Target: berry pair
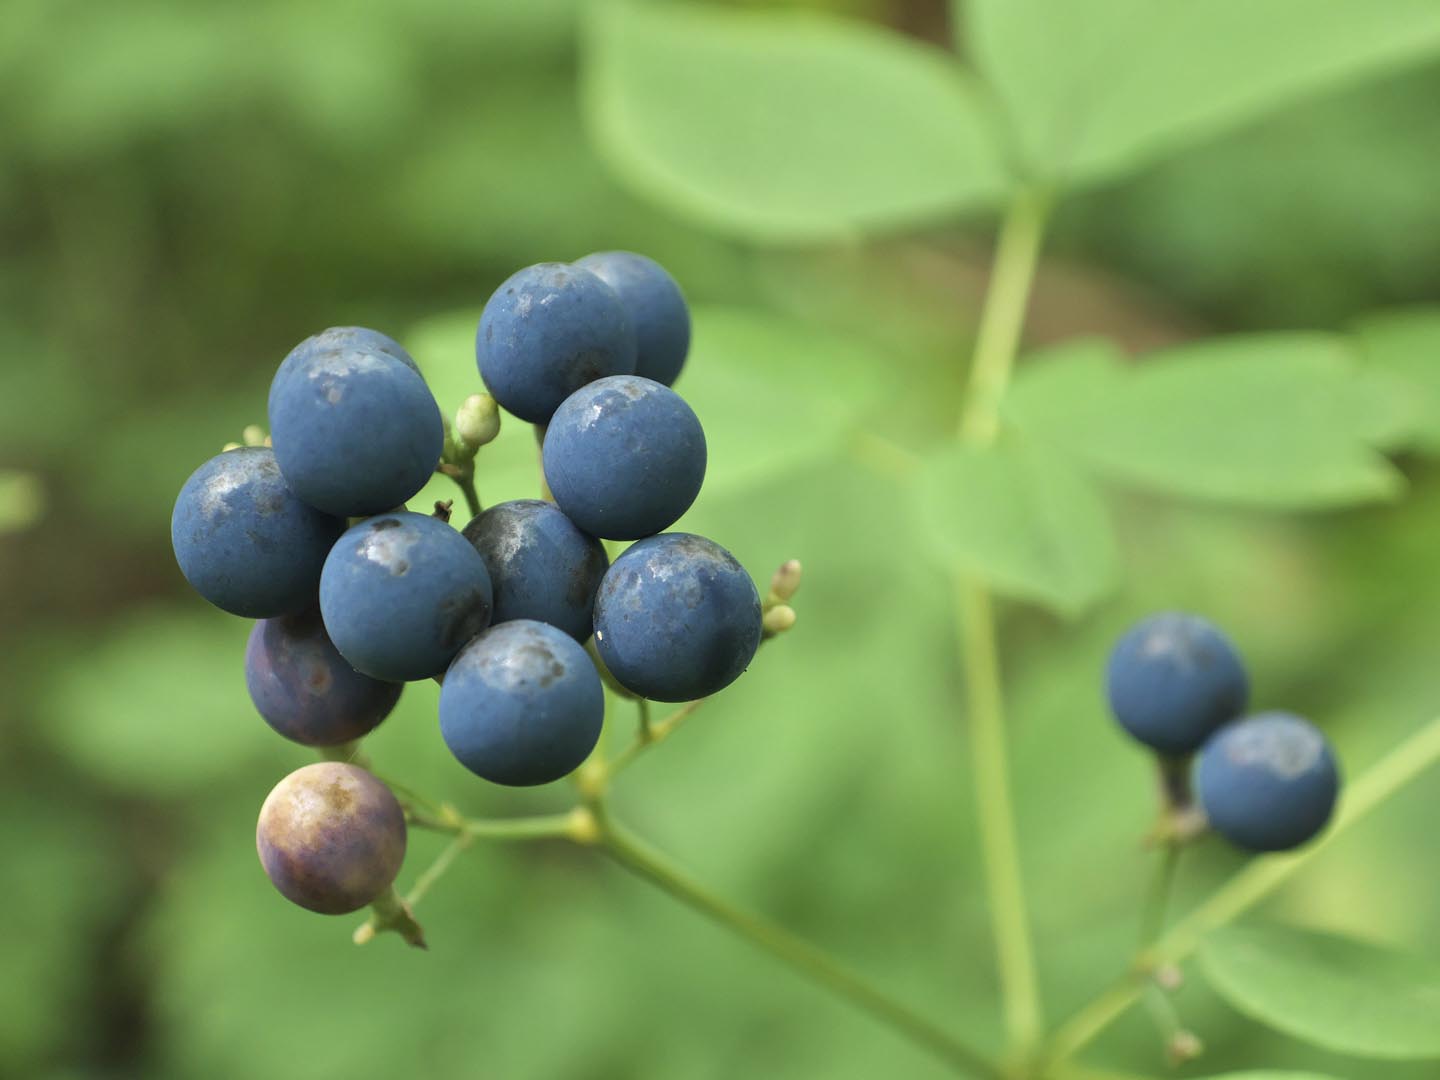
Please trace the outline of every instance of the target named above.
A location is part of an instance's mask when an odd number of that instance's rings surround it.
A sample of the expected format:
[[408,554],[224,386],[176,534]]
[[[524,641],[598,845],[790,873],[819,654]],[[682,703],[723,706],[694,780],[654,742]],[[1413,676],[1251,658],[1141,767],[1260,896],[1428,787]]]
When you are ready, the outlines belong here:
[[1219,629],[1201,617],[1164,612],[1141,621],[1120,638],[1110,656],[1107,671],[1108,698],[1115,717],[1129,734],[1167,759],[1184,759],[1196,754],[1192,779],[1208,824],[1238,847],[1257,852],[1287,850],[1306,843],[1321,831],[1331,816],[1338,794],[1339,776],[1335,755],[1324,735],[1307,720],[1287,712],[1267,712],[1242,717],[1249,698],[1249,679],[1235,647]]

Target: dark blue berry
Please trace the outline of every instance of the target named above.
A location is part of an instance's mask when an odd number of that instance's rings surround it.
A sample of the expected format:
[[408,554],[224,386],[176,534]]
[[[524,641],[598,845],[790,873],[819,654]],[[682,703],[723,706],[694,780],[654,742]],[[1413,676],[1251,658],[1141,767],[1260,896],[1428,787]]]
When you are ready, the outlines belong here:
[[463,533],[485,560],[494,593],[492,625],[519,619],[533,619],[553,625],[583,643],[592,633],[594,595],[609,564],[603,545],[596,539],[580,530],[553,504],[540,500],[517,500],[492,506],[465,526]]
[[491,394],[502,407],[523,420],[545,425],[562,401],[585,384],[604,376],[633,373],[636,368],[636,334],[616,292],[593,274],[565,263],[541,263],[516,272],[497,289],[485,306],[477,329],[476,348],[478,370]]
[[397,341],[378,331],[362,327],[347,326],[329,328],[306,339],[292,351],[315,351],[359,349],[384,353],[402,362],[417,374],[421,374],[419,367],[411,356]]
[[357,670],[380,680],[399,682],[429,678],[441,674],[462,647],[490,624],[493,591],[483,559],[457,531],[438,519],[407,511],[366,519],[343,534],[326,560],[320,582],[320,606],[327,632],[339,652]]
[[314,606],[322,565],[331,546],[344,529],[344,522],[320,512],[298,499],[284,480],[272,450],[258,447],[230,450],[207,461],[190,476],[177,497],[171,524],[172,544],[179,567],[188,581],[206,600],[232,614],[258,619],[301,612]]
[[321,914],[344,914],[363,908],[391,887],[403,863],[406,846],[406,824],[402,809],[387,787],[364,769],[346,763],[320,762],[295,770],[276,785],[261,807],[255,839],[261,864],[274,886],[291,902]]
[[1248,717],[1221,729],[1207,741],[1198,756],[1195,777],[1200,802],[1212,827],[1235,845],[1250,851],[1263,852],[1288,850],[1308,842],[1324,828],[1332,813],[1338,795],[1339,775],[1335,757],[1326,737],[1308,721],[1286,712],[1269,712]]
[[543,443],[543,469],[557,506],[584,531],[608,539],[633,539],[654,535],[675,523],[691,505],[702,487],[707,461],[705,436],[697,416],[676,393],[660,383],[636,376],[616,376],[595,381],[568,397],[552,418]]
[[616,291],[625,307],[636,333],[637,343],[636,374],[669,385],[673,384],[684,364],[690,346],[691,324],[689,309],[678,284],[658,263],[646,256],[626,251],[607,251],[584,256],[574,264],[597,275]]
[[1214,730],[1241,714],[1247,704],[1249,689],[1248,678],[1236,648],[1220,630],[1202,617],[1179,613],[1161,613],[1142,620],[1125,633],[1113,649],[1106,669],[1109,704],[1122,727],[1139,741],[1165,755],[1182,756],[1194,752]]
[[733,682],[749,664],[762,637],[760,596],[747,572],[726,549],[703,537],[682,533],[659,535],[636,543],[619,556],[605,576],[595,602],[595,643],[603,662],[622,685],[645,698],[671,702],[689,701],[713,694]]
[[252,630],[246,651],[245,670],[247,689],[259,713],[278,734],[306,746],[333,746],[364,737],[387,717],[400,697],[401,684],[378,681],[354,670],[332,645],[317,611],[302,615],[259,621]]
[[304,342],[285,359],[272,382],[268,407],[271,436],[281,471],[298,496],[315,507],[339,516],[359,516],[391,510],[415,495],[435,471],[443,448],[443,425],[438,406],[419,373],[387,352],[368,345],[307,348]]
[[439,703],[441,732],[450,750],[465,767],[485,779],[504,785],[529,786],[555,781],[577,768],[594,748],[601,731],[605,699],[599,675],[586,652],[573,638],[553,626],[531,620],[518,620],[493,627],[468,644],[446,672]]

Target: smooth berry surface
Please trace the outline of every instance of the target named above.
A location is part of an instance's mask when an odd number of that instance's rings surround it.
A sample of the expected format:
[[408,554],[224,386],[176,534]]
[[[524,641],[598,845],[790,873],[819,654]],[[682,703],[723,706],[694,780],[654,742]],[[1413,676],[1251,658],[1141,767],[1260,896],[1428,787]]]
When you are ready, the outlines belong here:
[[636,334],[618,294],[596,275],[566,263],[542,263],[522,269],[503,282],[485,305],[476,333],[477,366],[487,389],[503,408],[523,420],[545,425],[561,402],[585,384],[604,376],[633,373],[636,369]]
[[551,419],[543,444],[543,469],[557,506],[584,531],[607,539],[635,539],[654,535],[673,525],[693,503],[703,484],[707,461],[705,435],[697,417],[681,397],[663,384],[637,376],[616,376],[595,381],[568,397]]
[[461,647],[490,624],[493,591],[483,559],[458,531],[438,519],[406,511],[369,518],[348,530],[335,545],[323,568],[320,584],[320,605],[325,627],[337,650],[356,670],[380,680],[398,682],[430,678],[442,673]]
[[257,621],[248,640],[245,661],[245,678],[250,697],[264,720],[281,736],[306,746],[334,746],[363,737],[379,725],[390,713],[400,697],[401,684],[378,681],[354,670],[329,640],[318,611],[301,615]]
[[527,786],[551,782],[568,774],[583,762],[597,743],[603,722],[604,698],[600,677],[585,650],[569,635],[552,626],[532,620],[516,620],[493,627],[467,645],[447,671],[441,690],[439,709],[442,735],[449,749],[465,767],[485,779],[504,785]]
[[291,902],[321,914],[344,914],[365,907],[392,886],[403,862],[406,846],[406,825],[403,811],[390,790],[366,770],[346,763],[320,762],[297,769],[278,783],[263,803],[257,824],[256,843],[261,864],[274,886]]
[[256,619],[299,612],[313,606],[326,554],[344,529],[344,522],[301,501],[287,485],[271,449],[258,447],[229,450],[202,464],[183,485],[174,506],[171,525],[172,544],[179,567],[189,583],[210,603],[233,614]]
[[524,499],[494,505],[467,524],[462,532],[485,561],[494,593],[492,625],[527,618],[553,625],[583,643],[592,633],[594,597],[609,563],[601,541],[581,531],[562,511],[548,501]]
[[604,664],[623,686],[648,699],[671,702],[689,701],[715,693],[734,681],[746,669],[761,641],[761,598],[747,572],[728,551],[704,537],[672,532],[635,543],[617,558],[603,580],[595,604],[595,643]]
[[669,385],[673,384],[683,367],[690,346],[691,324],[689,308],[677,283],[658,263],[644,255],[626,251],[608,251],[586,255],[574,264],[591,271],[614,289],[624,305],[635,330],[637,342],[637,362],[635,374]]
[[272,382],[268,407],[271,436],[282,474],[301,499],[336,516],[362,516],[397,508],[421,489],[436,469],[443,447],[443,424],[438,406],[419,373],[387,352],[369,345],[306,348],[304,342],[285,359]]
[[366,327],[347,326],[329,328],[304,340],[294,351],[316,351],[361,349],[384,353],[402,362],[417,374],[421,374],[419,367],[409,353],[394,339],[378,331]]
[[1212,827],[1237,846],[1255,852],[1283,851],[1302,845],[1318,834],[1330,819],[1338,794],[1340,779],[1334,752],[1325,736],[1306,719],[1284,712],[1267,712],[1248,717],[1221,729],[1205,745],[1197,758],[1195,782],[1200,802]]
[[1237,649],[1215,625],[1196,615],[1168,612],[1146,618],[1129,629],[1114,647],[1107,666],[1107,689],[1110,706],[1120,725],[1140,742],[1166,755],[1182,756],[1194,752],[1214,730],[1243,713],[1249,696],[1249,681]]

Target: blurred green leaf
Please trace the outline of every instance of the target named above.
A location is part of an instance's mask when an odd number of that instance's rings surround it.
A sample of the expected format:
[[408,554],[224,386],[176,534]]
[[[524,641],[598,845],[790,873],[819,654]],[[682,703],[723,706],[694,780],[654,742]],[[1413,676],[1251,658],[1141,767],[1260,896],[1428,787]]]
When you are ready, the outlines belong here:
[[27,472],[9,469],[0,469],[0,535],[24,529],[38,520],[44,510],[45,501],[44,492],[37,477]]
[[1408,955],[1337,935],[1279,926],[1230,927],[1207,938],[1200,952],[1201,964],[1211,985],[1239,1011],[1282,1032],[1325,1048],[1357,1056],[1402,1060],[1440,1057],[1440,968]]
[[1106,342],[1083,341],[1049,350],[1023,367],[1004,406],[1007,417],[1032,436],[1052,442],[1088,467],[1120,483],[1169,494],[1291,509],[1335,506],[1396,497],[1404,480],[1378,450],[1395,442],[1412,417],[1411,407],[1391,381],[1371,378],[1357,366],[1343,338],[1318,334],[1272,334],[1223,338],[1167,349],[1131,366]]
[[1430,454],[1440,453],[1440,306],[1375,314],[1359,321],[1354,328],[1361,355],[1369,367],[1393,374],[1404,380],[1412,395],[1412,401],[1418,413],[1412,441],[1417,449]]
[[74,1027],[73,1018],[93,989],[94,972],[87,964],[94,941],[116,917],[112,906],[129,884],[130,873],[104,824],[82,798],[61,800],[10,775],[0,807],[0,856],[6,867],[7,880],[23,886],[10,889],[5,920],[0,920],[0,944],[6,964],[0,980],[0,1067],[8,1075],[38,1076],[41,1063],[69,1045],[72,1051],[87,1038]]
[[716,228],[763,240],[802,241],[837,238],[861,229],[893,227],[939,218],[996,199],[1006,182],[980,98],[959,66],[939,52],[875,26],[799,11],[743,13],[712,6],[670,5],[619,1],[597,6],[587,34],[588,73],[582,83],[588,117],[601,154],[632,184],[670,208]]
[[965,40],[980,69],[1000,93],[1030,166],[1044,177],[1075,183],[1117,175],[1309,95],[1426,59],[1440,49],[1440,9],[1430,0],[1373,0],[1365,4],[1310,0],[1205,0],[1204,4],[1165,0],[967,0],[958,16],[964,19]]
[[1113,588],[1119,570],[1111,520],[1098,491],[1060,456],[1042,446],[1012,439],[986,450],[953,443],[924,464],[913,489],[929,539],[939,553],[1007,595],[1038,602],[1066,615],[1077,615]]
[[1335,1077],[1312,1072],[1302,1072],[1283,1070],[1260,1070],[1224,1074],[1200,1079],[1204,1080],[1339,1080]]
[[691,353],[676,388],[695,409],[706,431],[709,465],[702,499],[722,492],[743,490],[823,458],[836,456],[865,424],[866,416],[893,391],[894,359],[849,336],[754,309],[699,305],[693,309],[694,337]]
[[284,753],[284,747],[254,710],[244,686],[244,650],[251,623],[202,608],[198,598],[190,611],[156,609],[133,613],[98,643],[84,648],[85,661],[55,685],[44,705],[47,714],[41,728],[56,749],[87,771],[118,788],[143,793],[174,795],[201,791],[259,759]]

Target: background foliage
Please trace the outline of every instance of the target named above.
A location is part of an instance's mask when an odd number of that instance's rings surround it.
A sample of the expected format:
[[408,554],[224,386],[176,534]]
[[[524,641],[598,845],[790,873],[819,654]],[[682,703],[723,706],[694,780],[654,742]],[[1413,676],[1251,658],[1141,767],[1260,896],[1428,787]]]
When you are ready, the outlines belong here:
[[[791,554],[806,560],[800,627],[622,785],[621,807],[707,880],[823,943],[986,1046],[999,1028],[965,775],[951,623],[934,555],[978,565],[1007,593],[1044,604],[1007,608],[1004,628],[1024,854],[1050,1011],[1068,1013],[1112,977],[1133,942],[1151,795],[1145,761],[1111,729],[1098,695],[1101,660],[1120,625],[1159,606],[1200,609],[1229,627],[1252,661],[1257,701],[1313,715],[1355,773],[1435,712],[1440,602],[1431,538],[1440,526],[1440,316],[1419,306],[1440,297],[1439,20],[1431,4],[1216,0],[1184,27],[1154,20],[1159,0],[971,0],[953,19],[934,1],[678,5],[410,1],[223,4],[9,0],[0,49],[0,659],[0,847],[11,907],[0,928],[0,1073],[7,1075],[656,1077],[943,1075],[930,1061],[581,851],[477,848],[425,904],[432,952],[348,945],[349,922],[321,920],[277,901],[252,855],[253,816],[274,778],[307,760],[251,714],[240,671],[245,629],[186,593],[165,535],[172,496],[193,467],[262,414],[269,374],[291,344],[326,324],[369,323],[402,338],[448,406],[478,386],[468,337],[489,290],[518,265],[614,246],[649,252],[675,272],[697,306],[696,352],[681,385],[711,437],[712,475],[686,525],[731,547],[759,578]],[[1264,912],[1440,958],[1432,777],[1346,836]],[[1032,309],[1030,339],[998,452],[921,459],[952,427],[996,206],[1016,171],[1067,187]],[[1432,1075],[1433,1065],[1361,1063],[1270,1032],[1221,1003],[1196,972],[1179,1001],[1211,1052],[1182,1076],[1279,1066],[1378,1080]],[[462,773],[436,736],[433,689],[416,685],[372,743],[387,772],[481,814],[551,809],[564,792],[498,792]],[[517,424],[479,458],[483,499],[533,493],[533,446]],[[1104,1038],[1096,1055],[1133,1072],[1158,1073],[1156,1035],[1137,1011]],[[1241,862],[1213,845],[1184,868],[1180,895],[1191,902]],[[1243,978],[1245,956],[1229,938],[1203,958],[1217,980]],[[415,866],[441,841],[413,836]],[[945,60],[953,29],[969,70]]]

